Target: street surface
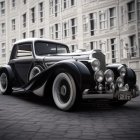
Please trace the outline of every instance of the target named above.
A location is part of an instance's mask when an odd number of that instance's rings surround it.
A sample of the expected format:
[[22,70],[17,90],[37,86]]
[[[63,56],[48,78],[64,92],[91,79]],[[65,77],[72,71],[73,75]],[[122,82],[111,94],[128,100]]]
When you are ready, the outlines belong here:
[[59,110],[53,105],[47,104],[45,99],[24,95],[18,95],[20,94],[12,95],[0,95],[0,140],[66,140],[79,140],[77,139],[86,140],[121,140],[119,139],[126,140],[140,140],[140,97],[135,98],[129,102],[124,106],[119,108],[113,108],[109,106],[106,102],[82,104],[80,108],[73,112],[63,112]]

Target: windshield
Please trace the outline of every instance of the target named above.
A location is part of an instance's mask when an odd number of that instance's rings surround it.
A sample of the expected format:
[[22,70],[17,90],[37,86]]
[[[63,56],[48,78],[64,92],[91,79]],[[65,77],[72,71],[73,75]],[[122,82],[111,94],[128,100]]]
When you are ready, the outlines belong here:
[[35,43],[35,51],[36,55],[40,55],[38,56],[43,55],[58,54],[64,53],[68,53],[69,51],[68,47],[64,45],[50,42],[45,42],[39,41]]

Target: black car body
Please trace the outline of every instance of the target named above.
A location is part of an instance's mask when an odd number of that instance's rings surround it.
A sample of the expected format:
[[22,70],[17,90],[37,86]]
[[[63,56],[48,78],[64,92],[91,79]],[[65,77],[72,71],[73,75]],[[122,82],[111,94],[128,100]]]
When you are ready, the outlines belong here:
[[64,110],[70,110],[83,100],[86,99],[108,99],[112,105],[122,105],[133,98],[139,95],[139,91],[136,82],[136,75],[134,71],[123,64],[114,64],[106,65],[105,59],[105,55],[99,50],[95,50],[87,52],[69,53],[69,48],[65,44],[57,42],[43,39],[32,38],[18,41],[14,44],[11,54],[10,59],[8,64],[0,68],[0,91],[4,94],[9,94],[12,92],[24,92],[28,93],[31,92],[39,96],[52,96],[54,102],[59,109]]

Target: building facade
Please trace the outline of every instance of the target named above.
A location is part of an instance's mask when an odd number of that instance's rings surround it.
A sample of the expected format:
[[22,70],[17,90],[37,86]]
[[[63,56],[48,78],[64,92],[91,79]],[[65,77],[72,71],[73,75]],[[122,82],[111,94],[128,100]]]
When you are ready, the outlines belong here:
[[12,48],[12,44],[16,41],[20,39],[32,37],[41,37],[50,39],[54,39],[67,44],[72,52],[78,49],[90,50],[95,49],[100,49],[106,54],[106,63],[116,63],[118,62],[125,63],[136,71],[138,78],[139,86],[140,84],[140,20],[140,0],[0,0],[0,65],[5,64],[9,59],[10,52]]

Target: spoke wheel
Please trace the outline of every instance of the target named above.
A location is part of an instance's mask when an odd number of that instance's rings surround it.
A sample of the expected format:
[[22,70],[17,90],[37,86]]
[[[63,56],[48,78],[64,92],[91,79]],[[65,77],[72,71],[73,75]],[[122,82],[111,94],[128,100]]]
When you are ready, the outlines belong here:
[[75,82],[73,78],[70,74],[66,73],[59,73],[56,77],[53,83],[52,91],[53,95],[53,99],[56,105],[59,109],[64,110],[66,111],[71,109],[73,106],[76,100],[76,87]]

